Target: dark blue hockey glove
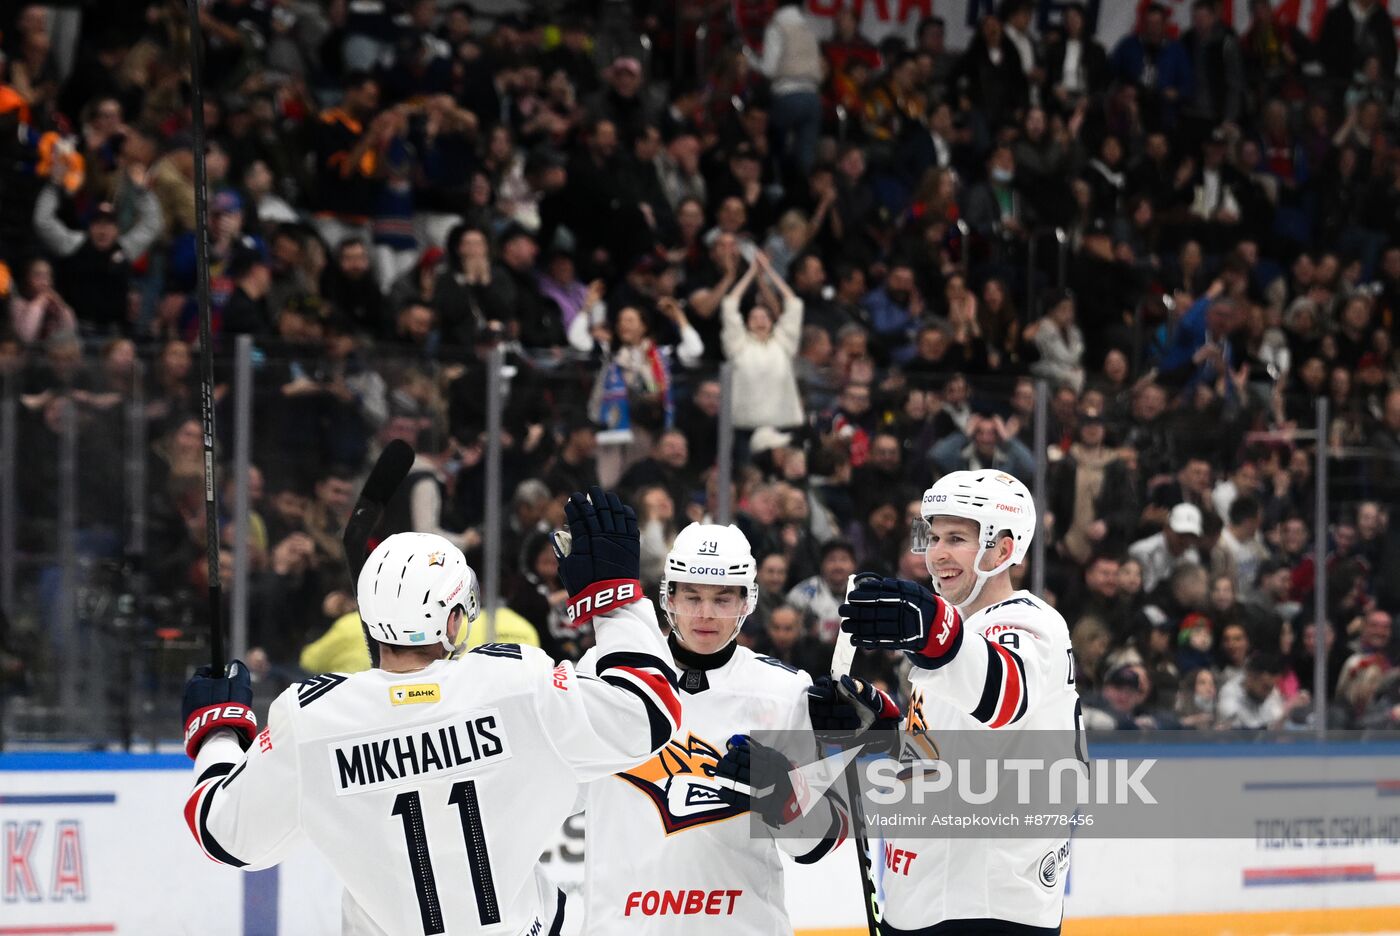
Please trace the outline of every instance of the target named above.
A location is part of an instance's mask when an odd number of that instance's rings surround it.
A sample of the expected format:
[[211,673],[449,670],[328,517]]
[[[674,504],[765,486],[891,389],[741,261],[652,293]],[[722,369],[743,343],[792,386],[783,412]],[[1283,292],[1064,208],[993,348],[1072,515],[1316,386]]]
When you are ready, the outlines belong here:
[[819,677],[808,690],[809,715],[815,732],[831,734],[859,734],[872,730],[896,730],[901,720],[900,710],[892,698],[869,682],[845,675],[836,683],[828,676]]
[[[758,813],[766,825],[776,828],[790,823],[802,813],[790,773],[794,766],[783,754],[744,735],[734,735],[729,740],[726,754],[717,762],[715,777],[719,786],[718,797],[731,805]],[[759,790],[752,789],[756,782],[765,786]]]
[[893,578],[861,578],[837,611],[842,618],[841,630],[850,635],[857,646],[864,649],[902,650],[935,660],[955,651],[961,640],[961,617],[956,608],[917,583]]
[[224,675],[215,677],[211,667],[207,665],[198,668],[185,687],[182,704],[186,752],[191,758],[195,758],[204,739],[213,731],[224,728],[233,730],[246,751],[258,731],[256,718],[252,710],[253,695],[249,670],[241,661],[235,660],[227,665]]
[[554,550],[559,560],[560,577],[570,597],[568,615],[573,625],[579,627],[595,616],[626,604],[641,600],[640,569],[640,538],[636,516],[632,508],[622,504],[617,495],[594,486],[587,497],[577,492],[571,495],[565,507],[569,530],[553,533]]

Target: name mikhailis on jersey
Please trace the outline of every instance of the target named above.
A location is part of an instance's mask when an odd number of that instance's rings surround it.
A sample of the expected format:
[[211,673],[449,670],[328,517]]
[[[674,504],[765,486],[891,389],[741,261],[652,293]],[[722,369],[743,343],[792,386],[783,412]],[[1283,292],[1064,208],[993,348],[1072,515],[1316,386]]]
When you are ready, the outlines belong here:
[[329,748],[338,795],[361,793],[413,780],[470,771],[492,762],[511,757],[497,709],[486,709],[433,723],[370,738],[359,737],[332,744]]

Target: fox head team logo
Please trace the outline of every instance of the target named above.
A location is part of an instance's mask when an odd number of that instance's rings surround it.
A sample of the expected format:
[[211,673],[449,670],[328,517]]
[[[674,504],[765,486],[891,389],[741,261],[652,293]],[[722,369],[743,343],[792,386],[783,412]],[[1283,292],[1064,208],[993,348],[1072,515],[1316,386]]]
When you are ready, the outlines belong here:
[[911,692],[908,710],[901,734],[901,746],[898,758],[902,766],[897,779],[906,781],[912,778],[915,764],[940,760],[939,748],[934,738],[930,733],[924,710],[925,703],[922,691],[914,687]]
[[674,738],[651,759],[635,768],[617,775],[651,799],[666,835],[740,815],[744,810],[721,801],[714,778],[717,764],[722,754],[713,744],[689,732],[684,740]]

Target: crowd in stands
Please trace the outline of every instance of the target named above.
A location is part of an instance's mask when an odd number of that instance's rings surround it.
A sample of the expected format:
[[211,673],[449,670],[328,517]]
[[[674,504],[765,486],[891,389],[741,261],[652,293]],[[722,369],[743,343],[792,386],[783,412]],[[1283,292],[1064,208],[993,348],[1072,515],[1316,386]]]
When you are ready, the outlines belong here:
[[[732,364],[734,520],[753,543],[762,595],[740,639],[813,674],[825,670],[847,575],[861,569],[928,582],[908,535],[923,489],[948,470],[997,467],[1030,483],[1044,467],[1045,594],[1071,627],[1087,727],[1281,728],[1311,725],[1315,653],[1324,653],[1331,726],[1400,727],[1400,536],[1389,524],[1400,487],[1400,125],[1395,26],[1378,0],[1334,2],[1313,36],[1260,0],[1232,27],[1212,0],[1196,0],[1182,29],[1165,6],[1144,3],[1134,32],[1105,48],[1082,4],[1042,22],[1031,0],[1006,0],[955,50],[939,18],[873,44],[848,10],[823,40],[798,4],[552,3],[493,18],[450,0],[216,0],[202,5],[207,232],[196,231],[189,32],[180,0],[129,0],[61,11],[21,4],[0,15],[0,370],[20,403],[20,550],[41,567],[56,547],[60,436],[77,432],[79,552],[120,558],[130,511],[118,465],[135,451],[149,466],[143,570],[156,591],[197,593],[205,583],[197,241],[207,235],[222,456],[230,455],[230,357],[240,335],[256,349],[251,515],[236,518],[224,467],[223,532],[252,538],[252,663],[261,678],[366,665],[339,533],[372,459],[393,438],[414,443],[418,458],[385,523],[449,535],[483,570],[488,361],[503,353],[511,371],[500,441],[507,484],[496,636],[577,657],[588,641],[561,625],[564,594],[546,532],[562,522],[561,498],[601,479],[621,489],[640,516],[649,588],[679,527],[719,511],[720,364]],[[54,585],[45,575],[24,586],[35,612],[0,608],[0,686],[32,692],[52,647],[26,640]],[[1315,536],[1326,539],[1326,628],[1314,625]],[[1327,527],[1315,528],[1318,444],[1330,452]],[[899,660],[869,654],[864,673],[899,691]],[[150,435],[133,442],[122,417],[136,400]],[[1036,451],[1037,384],[1047,389],[1044,451]]]

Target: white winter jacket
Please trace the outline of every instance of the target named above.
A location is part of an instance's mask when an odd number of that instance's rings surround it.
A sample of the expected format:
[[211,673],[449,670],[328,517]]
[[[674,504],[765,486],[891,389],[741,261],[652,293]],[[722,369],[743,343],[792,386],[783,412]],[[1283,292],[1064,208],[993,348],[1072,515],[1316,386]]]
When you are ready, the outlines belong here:
[[769,339],[759,340],[748,331],[739,310],[737,297],[726,297],[721,303],[722,328],[721,337],[725,356],[733,364],[734,424],[739,429],[755,429],[763,426],[784,427],[796,426],[804,422],[804,412],[796,378],[794,360],[798,352],[803,318],[803,302],[795,298],[785,299],[783,312],[778,318]]

